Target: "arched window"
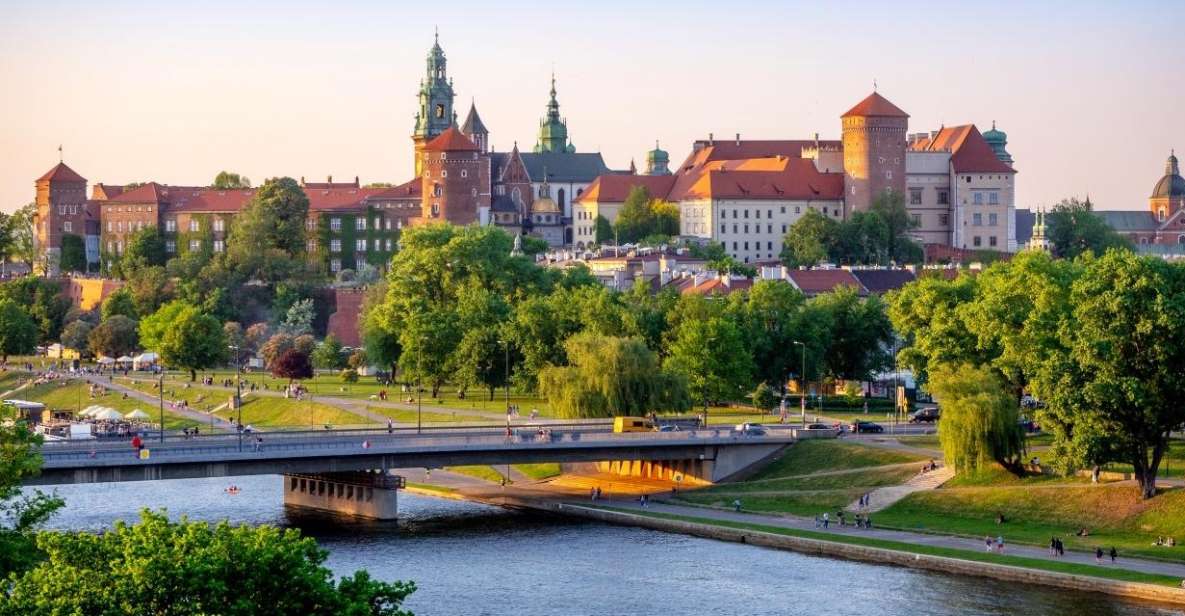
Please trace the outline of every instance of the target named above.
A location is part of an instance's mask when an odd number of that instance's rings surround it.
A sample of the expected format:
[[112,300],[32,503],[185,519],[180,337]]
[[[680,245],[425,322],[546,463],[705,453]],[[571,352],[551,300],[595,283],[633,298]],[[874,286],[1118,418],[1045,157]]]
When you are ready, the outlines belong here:
[[442,196],[442,188],[440,184],[434,183],[433,186],[433,196],[438,197]]
[[1179,235],[1178,238],[1178,244],[1181,245],[1185,245],[1185,235]]
[[1158,217],[1159,221],[1164,222],[1166,219],[1166,210],[1162,208],[1158,211]]
[[517,204],[521,206],[522,202],[522,197],[520,187],[516,187],[512,189],[511,197],[513,201]]
[[558,191],[558,204],[562,211],[565,206],[566,193],[564,188],[560,188]]
[[1146,237],[1140,237],[1138,242],[1142,245],[1147,245],[1148,243],[1148,238]]

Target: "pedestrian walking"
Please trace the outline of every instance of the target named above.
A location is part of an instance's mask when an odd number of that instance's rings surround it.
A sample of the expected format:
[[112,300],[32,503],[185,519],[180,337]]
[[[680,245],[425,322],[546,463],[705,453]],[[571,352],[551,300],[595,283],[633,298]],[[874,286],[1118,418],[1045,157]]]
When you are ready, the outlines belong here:
[[253,444],[255,452],[260,452],[263,441],[263,436],[257,435]]
[[1117,557],[1117,552],[1116,547],[1112,546],[1109,553],[1110,559],[1113,565],[1116,561]]
[[733,504],[735,512],[740,512],[741,510],[742,504],[740,499],[734,499]]
[[388,420],[387,425],[387,432],[390,434],[394,433],[393,432],[393,422],[390,420]]
[[1052,557],[1056,556],[1057,538],[1052,536],[1049,545],[1049,555]]
[[823,519],[823,528],[826,529],[829,527],[829,514],[826,512],[824,512],[822,517]]
[[1096,560],[1096,564],[1102,564],[1103,552],[1102,547],[1096,547],[1095,556]]
[[589,493],[590,497],[590,501],[595,501],[596,499],[596,491],[595,487],[590,487],[590,491]]
[[1003,554],[1005,546],[1004,542],[1002,535],[997,537],[996,545],[998,553]]
[[992,552],[994,548],[994,540],[989,536],[985,536],[985,550],[988,552]]

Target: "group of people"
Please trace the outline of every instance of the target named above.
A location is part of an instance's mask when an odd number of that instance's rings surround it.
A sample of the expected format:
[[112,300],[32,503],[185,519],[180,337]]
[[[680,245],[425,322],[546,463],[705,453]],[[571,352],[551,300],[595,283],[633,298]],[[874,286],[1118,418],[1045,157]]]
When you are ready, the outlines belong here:
[[599,486],[590,488],[590,501],[596,501],[601,498],[602,492],[601,488]]
[[[866,514],[856,513],[853,518],[852,525],[857,528],[868,529],[872,528],[871,514]],[[814,519],[815,524],[815,528],[829,529],[832,518],[828,512],[825,512],[821,515],[816,515]],[[835,514],[835,519],[839,526],[842,527],[848,525],[846,511],[840,510]],[[867,504],[866,495],[860,499],[866,507]]]
[[1159,547],[1175,547],[1176,543],[1174,538],[1170,536],[1166,537],[1158,536],[1157,541],[1152,545]]
[[988,536],[985,537],[985,547],[987,552],[993,552],[1003,554],[1005,550],[1005,543],[1002,535],[995,538]]
[[938,466],[935,460],[931,459],[921,467],[920,474],[923,474],[931,472],[937,469]]

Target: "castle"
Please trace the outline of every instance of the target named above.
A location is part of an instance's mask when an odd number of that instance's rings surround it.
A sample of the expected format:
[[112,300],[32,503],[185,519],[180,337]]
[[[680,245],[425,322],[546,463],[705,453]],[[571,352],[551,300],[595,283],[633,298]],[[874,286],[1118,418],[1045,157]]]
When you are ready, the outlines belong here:
[[[809,208],[837,220],[869,208],[880,193],[890,190],[905,196],[918,241],[961,249],[1015,251],[1014,171],[1002,131],[981,134],[973,124],[909,135],[908,114],[875,91],[841,116],[842,139],[767,140],[709,139],[696,141],[684,163],[672,170],[669,154],[658,147],[647,153],[645,171],[609,169],[599,153],[577,152],[560,111],[554,76],[533,149],[494,151],[488,130],[473,103],[459,128],[453,81],[448,77],[447,59],[437,37],[428,53],[413,124],[414,178],[399,184],[367,186],[358,181],[300,182],[309,199],[307,252],[332,274],[365,262],[382,268],[395,250],[399,230],[408,225],[442,222],[499,226],[511,233],[537,236],[553,246],[593,247],[597,218],[613,222],[632,186],[645,186],[651,195],[678,204],[682,235],[721,242],[732,257],[754,263],[778,259],[785,232]],[[165,185],[153,182],[133,187],[96,183],[87,197],[87,180],[62,162],[37,180],[35,235],[47,271],[54,272],[66,245],[80,246],[90,270],[121,256],[133,233],[150,226],[162,233],[169,256],[225,250],[231,219],[251,200],[255,190]]]

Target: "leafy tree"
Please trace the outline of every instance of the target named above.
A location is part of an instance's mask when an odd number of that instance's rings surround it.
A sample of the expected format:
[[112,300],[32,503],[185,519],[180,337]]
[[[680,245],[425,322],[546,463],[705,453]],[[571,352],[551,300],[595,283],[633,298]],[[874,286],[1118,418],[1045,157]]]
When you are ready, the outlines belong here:
[[619,212],[614,225],[618,241],[623,244],[633,243],[652,232],[654,225],[650,194],[644,186],[635,186],[630,191]]
[[831,246],[835,243],[838,232],[839,223],[812,208],[808,208],[804,214],[791,226],[783,239],[783,248],[780,257],[783,263],[789,267],[814,266],[829,259]]
[[1089,200],[1082,202],[1075,198],[1063,199],[1046,214],[1046,235],[1056,256],[1072,259],[1088,250],[1099,256],[1111,248],[1132,248],[1130,240],[1119,234],[1099,215],[1095,213]]
[[229,350],[231,354],[230,360],[234,365],[239,366],[242,362],[245,346],[245,336],[241,325],[238,322],[230,321],[223,324],[223,333]]
[[739,399],[748,387],[752,369],[752,360],[744,344],[744,338],[739,328],[731,321],[722,317],[712,317],[705,321],[687,320],[680,324],[665,363],[666,368],[683,375],[687,380],[692,399],[703,403],[705,408],[713,401],[723,401]]
[[186,520],[171,522],[165,514],[143,511],[138,524],[117,523],[105,533],[43,532],[37,539],[46,559],[20,575],[10,578],[7,597],[0,605],[0,615],[65,614],[106,614],[192,616],[215,613],[230,616],[250,616],[264,612],[279,615],[324,615],[411,616],[399,606],[416,588],[411,582],[385,583],[371,579],[364,570],[337,580],[324,565],[328,553],[298,531],[270,526],[232,525],[225,521],[214,525]]
[[1043,346],[1046,358],[1035,370],[1034,391],[1046,405],[1040,415],[1043,427],[1048,423],[1054,436],[1054,451],[1081,465],[1116,460],[1131,464],[1144,499],[1156,495],[1156,479],[1168,445],[1169,434],[1185,426],[1185,374],[1185,267],[1153,257],[1140,257],[1128,251],[1111,250],[1099,259],[1088,259],[1070,289],[1066,311],[1057,319],[1048,319],[1033,333]]
[[11,299],[0,299],[0,363],[6,363],[9,355],[17,355],[32,354],[36,345],[37,337],[37,328],[32,318],[21,306]]
[[190,372],[191,381],[196,380],[196,370],[217,366],[226,358],[227,346],[222,327],[218,320],[211,316],[203,314],[193,307],[185,307],[167,327],[161,340],[159,352],[165,364],[185,369]]
[[614,232],[613,225],[602,215],[598,215],[595,220],[595,244],[602,245],[614,239]]
[[359,328],[366,358],[375,365],[388,367],[394,375],[401,353],[398,333],[392,329],[399,323],[396,319],[385,315],[384,311],[390,309],[384,303],[388,284],[384,281],[367,290],[359,315]]
[[916,226],[907,209],[903,193],[887,189],[876,196],[870,206],[869,213],[878,216],[883,222],[886,229],[884,253],[888,259],[898,263],[911,263],[920,261],[922,257],[922,249],[907,234]]
[[757,276],[756,268],[747,264],[743,263],[731,256],[727,255],[722,258],[709,262],[708,265],[711,269],[719,272],[723,274],[733,274],[743,276],[747,278],[753,278]]
[[950,365],[965,363],[978,366],[990,362],[993,357],[979,348],[975,337],[959,314],[961,306],[974,300],[978,292],[978,280],[972,276],[963,274],[951,281],[936,275],[922,275],[915,281],[887,295],[889,317],[896,331],[906,342],[898,356],[899,362],[910,369],[919,380],[924,382],[931,368],[945,364]]
[[315,337],[311,334],[303,334],[294,338],[292,348],[311,357],[312,354],[315,350],[317,345]]
[[263,280],[279,280],[289,277],[298,258],[302,259],[305,251],[305,226],[309,204],[307,196],[298,183],[290,177],[268,179],[260,186],[242,212],[235,216],[227,249],[227,258],[238,270]]
[[144,268],[164,266],[168,259],[164,238],[160,234],[156,227],[146,227],[137,231],[129,238],[125,252],[120,257],[119,261],[120,269],[124,277],[128,278],[133,273]]
[[313,323],[315,316],[315,310],[312,299],[303,299],[293,304],[288,310],[281,328],[284,332],[294,336],[299,336],[312,333],[313,329]]
[[23,263],[31,268],[37,257],[37,251],[35,242],[34,221],[37,209],[35,202],[30,202],[13,213],[7,222],[6,228],[11,239],[11,243],[7,257]]
[[837,290],[821,294],[810,300],[814,307],[826,312],[831,334],[823,356],[823,360],[828,375],[847,380],[867,380],[874,374],[890,366],[891,361],[886,349],[892,340],[893,330],[883,302],[877,295],[861,300],[854,289],[842,287]]
[[124,288],[131,293],[136,313],[140,315],[148,315],[156,311],[165,303],[172,299],[172,295],[169,290],[170,282],[164,266],[146,266],[135,270],[127,276],[127,282]]
[[308,355],[294,348],[286,351],[272,364],[271,371],[274,377],[290,379],[289,381],[313,378],[313,368]]
[[258,352],[261,347],[270,337],[270,328],[267,323],[261,322],[257,322],[248,327],[244,333],[244,339],[245,347],[251,352]]
[[647,235],[658,235],[670,237],[679,235],[681,233],[680,226],[680,210],[678,204],[659,199],[651,202],[651,209],[653,220],[651,233]]
[[508,372],[508,348],[498,327],[508,319],[511,309],[501,297],[483,288],[467,288],[462,291],[458,299],[457,314],[463,334],[452,358],[456,381],[463,390],[470,386],[485,387],[492,401],[496,388],[505,386]]
[[172,325],[188,307],[183,301],[175,300],[161,306],[157,311],[141,319],[139,323],[139,337],[141,345],[146,349],[161,353],[166,334]]
[[295,338],[289,334],[281,332],[276,334],[270,338],[260,347],[259,352],[264,362],[264,365],[270,369],[281,356],[289,350],[294,348]]
[[687,410],[690,406],[686,382],[681,376],[662,369],[657,355],[638,339],[596,335],[590,332],[583,332],[567,340],[565,346],[570,366],[546,366],[539,375],[540,390],[558,416],[569,418],[606,417],[625,415],[642,415],[652,411]]
[[733,294],[729,298],[733,304],[732,309],[737,315],[747,340],[746,345],[751,351],[755,369],[754,376],[762,382],[774,384],[781,390],[790,373],[796,372],[801,363],[801,354],[793,342],[802,340],[805,328],[797,321],[806,301],[804,295],[794,287],[781,281],[758,280],[747,294]]
[[105,320],[91,331],[88,337],[88,346],[93,354],[111,357],[117,357],[130,354],[136,350],[138,345],[138,326],[137,322],[121,314],[116,314]]
[[60,251],[59,266],[62,272],[87,272],[87,263],[84,239],[78,235],[70,233],[62,234]]
[[[22,490],[21,485],[23,481],[38,474],[43,463],[39,450],[43,438],[31,430],[12,404],[4,403],[0,405],[0,498],[0,576],[4,577],[27,570],[43,557],[35,542],[35,530],[65,503],[55,495],[48,495],[38,490]],[[0,614],[4,613],[5,601],[0,601]]]
[[101,317],[102,321],[106,321],[114,316],[121,315],[134,320],[138,317],[134,299],[131,292],[125,288],[120,288],[109,295],[101,304]]
[[327,369],[340,369],[345,367],[346,363],[342,345],[335,335],[330,332],[316,348],[312,356],[312,360],[316,368]]
[[239,174],[226,171],[221,171],[216,175],[211,188],[220,189],[244,189],[251,188],[251,183],[250,179]]
[[357,369],[348,368],[341,370],[340,375],[343,382],[348,383],[356,383],[359,379],[359,375]]
[[88,338],[94,326],[84,320],[75,320],[65,327],[62,332],[60,342],[65,348],[76,350],[85,355],[89,350]]
[[1005,383],[989,368],[963,364],[943,365],[931,374],[929,389],[942,407],[942,419],[938,425],[938,434],[945,460],[958,472],[974,472],[996,462],[1017,476],[1023,474],[1023,463],[1026,450],[1023,430],[1019,424],[1018,405]]
[[763,413],[772,411],[780,402],[780,396],[767,384],[763,382],[756,387],[751,396],[753,405]]
[[61,329],[65,323],[65,317],[71,307],[70,301],[63,295],[61,286],[55,281],[30,275],[8,281],[0,285],[0,298],[12,299],[17,305],[23,307],[33,319],[37,326],[37,339],[42,342],[58,340]]

